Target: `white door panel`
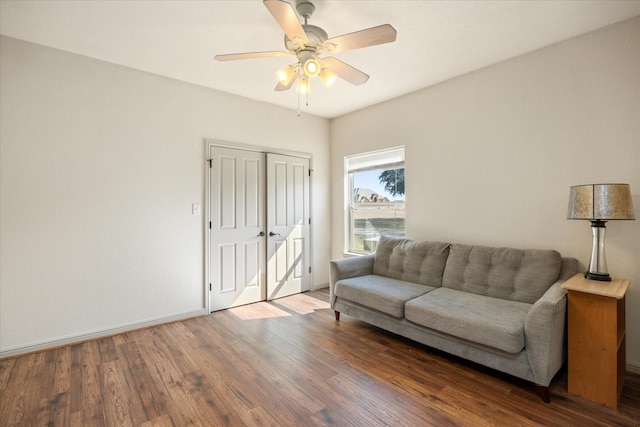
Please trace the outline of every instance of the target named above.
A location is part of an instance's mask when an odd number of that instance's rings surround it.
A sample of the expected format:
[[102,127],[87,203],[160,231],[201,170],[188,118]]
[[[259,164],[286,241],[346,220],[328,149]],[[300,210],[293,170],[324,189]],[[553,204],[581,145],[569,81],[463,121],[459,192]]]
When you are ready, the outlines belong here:
[[265,296],[265,237],[258,236],[264,227],[264,153],[218,147],[211,147],[210,200],[211,205],[209,209],[211,222],[210,239],[210,279],[211,283],[210,302],[210,310],[213,311],[263,300]]
[[273,299],[309,290],[309,264],[308,260],[309,242],[309,159],[268,153],[267,158],[267,228],[268,232],[267,251],[267,299]]

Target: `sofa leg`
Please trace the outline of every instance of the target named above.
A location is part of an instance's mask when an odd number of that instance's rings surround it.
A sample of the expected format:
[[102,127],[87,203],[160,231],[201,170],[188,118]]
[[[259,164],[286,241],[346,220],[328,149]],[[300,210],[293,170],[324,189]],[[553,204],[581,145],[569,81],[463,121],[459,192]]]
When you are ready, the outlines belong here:
[[336,311],[335,312],[335,317],[336,321],[339,321],[340,319],[340,312]]
[[549,389],[548,387],[536,384],[535,387],[537,393],[540,397],[545,403],[550,403],[550,396]]

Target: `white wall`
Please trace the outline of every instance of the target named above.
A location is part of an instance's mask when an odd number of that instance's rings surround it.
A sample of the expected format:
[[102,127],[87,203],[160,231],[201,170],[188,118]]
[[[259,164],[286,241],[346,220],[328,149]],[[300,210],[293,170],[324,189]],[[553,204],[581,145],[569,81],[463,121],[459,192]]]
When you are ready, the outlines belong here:
[[609,270],[612,275],[630,279],[632,283],[627,295],[627,360],[629,368],[640,372],[640,21],[639,17],[488,67],[412,94],[341,117],[332,121],[331,150],[333,218],[332,257],[342,257],[344,225],[340,208],[343,203],[343,157],[351,154],[405,144],[406,149],[407,209],[407,235],[419,239],[523,248],[553,248],[588,265],[591,249],[590,222],[565,220],[570,185],[606,182],[631,183],[637,221],[612,221],[607,224],[606,248]]
[[329,121],[311,116],[297,117],[295,112],[223,93],[32,44],[2,37],[0,48],[0,144],[1,167],[0,232],[0,357],[86,336],[204,312],[204,216],[191,216],[191,203],[204,204],[205,138],[312,153],[313,157],[313,240],[313,286],[327,284],[329,247],[330,219],[324,213],[329,203]]

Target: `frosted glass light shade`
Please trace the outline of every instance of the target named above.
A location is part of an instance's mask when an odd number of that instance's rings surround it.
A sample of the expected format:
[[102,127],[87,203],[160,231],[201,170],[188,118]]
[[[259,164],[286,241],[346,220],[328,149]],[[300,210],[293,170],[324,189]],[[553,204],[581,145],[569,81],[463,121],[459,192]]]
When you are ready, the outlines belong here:
[[297,73],[296,72],[291,66],[288,66],[278,70],[277,75],[278,79],[284,86],[288,86],[291,82],[294,77],[296,77]]
[[300,78],[298,81],[297,89],[299,94],[308,94],[310,90],[310,86],[308,78],[304,77],[306,78]]
[[319,76],[320,79],[325,86],[326,87],[330,87],[335,81],[337,77],[334,73],[325,69],[326,70],[323,70]]
[[319,75],[321,70],[321,67],[319,62],[315,59],[309,59],[304,63],[303,70],[305,74],[309,77],[314,77]]

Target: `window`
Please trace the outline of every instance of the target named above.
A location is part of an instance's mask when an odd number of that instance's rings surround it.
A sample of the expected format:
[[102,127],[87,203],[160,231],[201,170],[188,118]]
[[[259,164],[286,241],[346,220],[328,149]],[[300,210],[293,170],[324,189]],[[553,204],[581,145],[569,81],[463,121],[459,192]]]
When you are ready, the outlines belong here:
[[347,196],[345,246],[347,252],[364,254],[374,252],[381,234],[400,236],[405,236],[405,188],[404,147],[386,150],[367,153],[345,157],[346,191]]

